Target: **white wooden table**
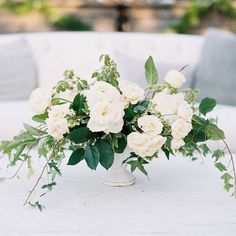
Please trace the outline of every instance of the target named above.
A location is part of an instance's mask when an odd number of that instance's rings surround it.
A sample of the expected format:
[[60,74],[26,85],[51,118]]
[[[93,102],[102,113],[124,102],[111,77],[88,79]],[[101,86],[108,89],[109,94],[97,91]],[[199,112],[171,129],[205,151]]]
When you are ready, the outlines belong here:
[[[193,163],[186,158],[174,157],[168,162],[163,156],[147,166],[150,176],[150,182],[140,173],[136,172],[137,181],[136,185],[121,188],[109,187],[101,184],[97,172],[92,172],[87,169],[84,164],[72,167],[68,166],[63,166],[63,178],[58,178],[58,186],[43,199],[47,208],[41,214],[38,210],[27,207],[23,207],[22,203],[26,196],[28,188],[33,185],[33,180],[29,181],[24,180],[6,181],[0,184],[0,236],[50,236],[105,235],[109,236],[118,235],[149,235],[214,236],[236,236],[236,200],[232,198],[222,189],[223,184],[219,178],[219,174],[209,162],[203,163],[197,161]],[[5,170],[0,170],[1,177],[6,174]]]

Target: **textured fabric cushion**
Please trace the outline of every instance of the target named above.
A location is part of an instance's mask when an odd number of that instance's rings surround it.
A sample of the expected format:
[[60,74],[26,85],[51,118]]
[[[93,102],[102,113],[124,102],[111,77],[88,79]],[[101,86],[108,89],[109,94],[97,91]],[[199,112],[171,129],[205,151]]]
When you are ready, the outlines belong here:
[[[114,58],[117,63],[119,72],[120,72],[121,78],[124,79],[132,81],[138,84],[142,87],[145,88],[147,87],[147,83],[145,77],[145,71],[144,67],[147,57],[145,58],[137,58],[118,51],[114,53]],[[169,63],[158,60],[158,55],[153,55],[153,58],[155,62],[158,72],[158,82],[163,82],[166,75],[168,71],[173,69],[178,70],[180,69],[184,66],[188,64],[187,62],[179,63],[178,60],[175,64],[174,62],[169,62]],[[183,87],[191,87],[192,69],[195,66],[189,66],[182,72],[185,76],[186,78],[186,82]]]
[[206,39],[203,49],[200,62],[196,68],[194,76],[194,80],[193,87],[200,89],[199,97],[202,98],[207,96],[217,98],[218,103],[232,105],[236,105],[236,44],[236,36],[231,33],[213,29],[208,32]]
[[0,100],[24,99],[28,98],[32,90],[36,87],[37,81],[36,71],[34,61],[30,49],[26,40],[22,38],[18,40],[1,46],[0,47]]

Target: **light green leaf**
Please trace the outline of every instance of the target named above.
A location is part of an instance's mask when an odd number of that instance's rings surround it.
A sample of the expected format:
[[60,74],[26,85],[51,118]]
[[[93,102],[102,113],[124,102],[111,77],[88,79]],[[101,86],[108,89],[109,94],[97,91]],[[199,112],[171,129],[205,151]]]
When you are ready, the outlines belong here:
[[211,123],[207,125],[206,129],[207,137],[208,135],[209,139],[214,140],[221,140],[225,139],[225,136],[223,130],[221,130],[221,129],[217,127],[217,125]]
[[156,68],[152,57],[150,55],[145,64],[145,72],[146,80],[149,85],[153,85],[157,83],[158,79],[158,73]]
[[220,162],[216,163],[215,162],[215,167],[220,171],[222,172],[227,170],[225,166],[225,165]]

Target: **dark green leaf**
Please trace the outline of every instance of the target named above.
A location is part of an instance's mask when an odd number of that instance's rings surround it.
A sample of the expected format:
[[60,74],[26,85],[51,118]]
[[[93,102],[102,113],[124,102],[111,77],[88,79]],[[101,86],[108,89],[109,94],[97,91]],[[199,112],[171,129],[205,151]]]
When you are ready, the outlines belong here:
[[90,145],[86,147],[84,157],[87,164],[89,168],[93,169],[91,170],[96,170],[97,166],[99,162],[100,156],[98,149],[93,145]]
[[145,74],[147,83],[150,85],[156,84],[158,80],[158,75],[157,70],[154,63],[153,59],[150,55],[149,57],[145,63]]
[[108,140],[104,139],[100,139],[96,141],[95,145],[99,152],[100,156],[100,163],[104,168],[108,170],[112,165],[114,161],[114,154],[111,143]]
[[47,188],[47,189],[51,190],[53,187],[54,186],[56,185],[56,182],[51,182],[53,183],[46,184],[41,187],[43,189]]
[[79,148],[74,151],[73,152],[70,157],[68,162],[67,165],[75,165],[77,164],[84,159],[84,156],[85,152],[83,148]]
[[217,162],[219,163],[215,163],[215,167],[220,171],[222,172],[227,170],[225,166],[226,165],[221,164],[223,163]]
[[127,145],[127,140],[125,135],[122,135],[121,138],[117,138],[117,146],[114,147],[115,154],[116,153],[123,153]]
[[68,138],[72,141],[77,144],[86,142],[87,141],[92,137],[93,133],[86,127],[80,127],[82,128],[78,128],[73,130],[68,134]]
[[204,98],[201,102],[199,106],[199,110],[201,114],[202,113],[204,115],[205,115],[209,112],[213,110],[216,105],[216,101],[215,99],[206,97],[207,98]]
[[86,100],[85,96],[78,94],[77,94],[74,99],[73,102],[72,107],[74,111],[77,111],[75,112],[79,115],[84,115],[85,113],[85,105],[84,105],[86,101]]
[[60,176],[61,174],[61,172],[57,166],[57,165],[58,164],[53,161],[52,161],[48,163],[48,165],[50,169],[54,169]]

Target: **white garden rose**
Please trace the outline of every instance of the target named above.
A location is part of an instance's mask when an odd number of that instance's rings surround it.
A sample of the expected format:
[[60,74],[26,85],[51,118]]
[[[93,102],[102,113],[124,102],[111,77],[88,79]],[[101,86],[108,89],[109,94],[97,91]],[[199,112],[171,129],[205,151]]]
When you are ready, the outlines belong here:
[[191,121],[193,113],[193,110],[191,106],[188,102],[184,101],[179,107],[177,112],[177,116],[182,119],[189,122]]
[[96,103],[91,107],[90,112],[90,118],[87,127],[93,132],[98,132],[102,131],[106,133],[117,133],[121,131],[123,126],[124,107],[122,103],[118,102],[113,102],[113,103],[106,101],[101,101]]
[[146,115],[144,116],[139,118],[137,122],[138,122],[138,126],[146,133],[152,136],[155,136],[161,133],[163,128],[163,125],[161,121],[157,116],[153,115]]
[[179,149],[185,144],[183,139],[181,138],[177,139],[173,138],[175,139],[172,139],[171,144],[171,149],[174,150],[178,150]]
[[30,107],[35,114],[39,115],[44,113],[49,105],[50,105],[51,101],[51,91],[45,88],[40,87],[40,88],[35,89],[31,94],[29,99],[29,103]]
[[146,157],[150,157],[152,156],[159,151],[160,151],[161,147],[165,144],[166,140],[166,138],[160,135],[155,136],[157,137],[150,137],[149,135],[149,140],[147,148],[144,150],[138,150],[137,155],[138,155],[144,158]]
[[103,81],[97,81],[99,82],[95,82],[94,85],[91,86],[89,90],[85,91],[84,94],[86,97],[89,107],[91,107],[98,102],[103,101],[112,102],[117,101],[121,101],[122,98],[120,92],[115,87],[108,83]]
[[149,143],[149,136],[147,134],[143,133],[135,132],[131,132],[127,137],[127,143],[130,148],[137,154],[143,152],[148,149]]
[[182,85],[186,80],[183,74],[180,72],[176,70],[172,70],[170,71],[166,74],[165,81],[171,85],[172,87],[176,88],[180,88]]
[[51,107],[48,113],[49,118],[55,120],[61,119],[65,118],[65,116],[72,113],[72,112],[69,108],[70,104],[66,103],[66,104],[51,106]]
[[78,91],[74,89],[67,89],[67,90],[59,92],[59,93],[55,95],[55,98],[58,98],[63,99],[67,101],[73,102],[73,101],[75,97],[78,93]]
[[184,101],[184,95],[183,93],[175,94],[168,94],[160,92],[161,93],[157,93],[151,101],[155,112],[159,112],[163,117],[163,118],[171,124],[177,119],[177,111],[179,107]]
[[140,101],[144,100],[145,96],[144,97],[145,91],[137,84],[129,81],[123,80],[122,79],[119,83],[119,86],[121,90],[123,97],[124,95],[125,100],[134,105],[135,104],[136,104]]
[[188,135],[188,134],[191,130],[192,128],[192,124],[189,122],[187,122],[182,119],[179,119],[175,121],[171,126],[171,130],[172,136],[176,139],[184,138],[184,137]]
[[58,119],[56,120],[48,118],[46,121],[47,130],[48,134],[52,136],[53,138],[57,140],[61,140],[63,138],[63,134],[69,132],[68,125],[68,123],[66,119]]

